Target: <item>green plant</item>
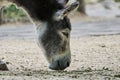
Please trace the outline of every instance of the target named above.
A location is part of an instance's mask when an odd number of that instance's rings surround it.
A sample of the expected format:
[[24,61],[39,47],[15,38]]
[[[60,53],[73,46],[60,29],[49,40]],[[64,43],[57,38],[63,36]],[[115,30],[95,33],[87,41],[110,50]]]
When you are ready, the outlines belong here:
[[17,9],[15,5],[11,4],[13,5],[8,6],[10,7],[4,8],[3,13],[6,18],[14,18],[25,17],[26,15],[23,11],[22,9]]
[[116,2],[120,2],[120,0],[115,0]]

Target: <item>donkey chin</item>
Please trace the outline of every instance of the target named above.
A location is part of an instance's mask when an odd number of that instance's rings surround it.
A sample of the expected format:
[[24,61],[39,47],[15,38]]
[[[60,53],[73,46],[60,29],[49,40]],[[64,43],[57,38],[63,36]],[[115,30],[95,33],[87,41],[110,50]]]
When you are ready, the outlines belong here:
[[43,27],[39,27],[37,28],[38,40],[38,44],[42,46],[44,50],[45,54],[46,57],[50,65],[49,66],[50,69],[55,70],[63,70],[68,67],[70,66],[71,60],[70,42],[70,38],[71,24],[68,17],[66,16],[78,7],[79,3],[80,2],[75,2],[70,4],[66,6],[65,7],[65,8],[61,10],[59,10],[54,14],[53,19],[53,20],[43,23],[45,22],[43,22],[39,25]]

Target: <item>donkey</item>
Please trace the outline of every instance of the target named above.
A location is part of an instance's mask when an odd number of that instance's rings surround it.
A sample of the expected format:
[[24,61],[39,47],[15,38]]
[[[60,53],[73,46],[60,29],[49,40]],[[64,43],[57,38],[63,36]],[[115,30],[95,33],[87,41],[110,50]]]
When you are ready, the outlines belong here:
[[80,2],[75,1],[68,4],[71,1],[67,0],[7,0],[14,3],[18,6],[23,8],[28,14],[30,18],[36,27],[37,37],[37,42],[40,47],[41,45],[43,49],[46,57],[50,65],[49,66],[50,69],[55,70],[63,70],[69,66],[71,62],[71,58],[70,43],[70,38],[71,24],[69,18],[66,16],[78,7],[79,3]]

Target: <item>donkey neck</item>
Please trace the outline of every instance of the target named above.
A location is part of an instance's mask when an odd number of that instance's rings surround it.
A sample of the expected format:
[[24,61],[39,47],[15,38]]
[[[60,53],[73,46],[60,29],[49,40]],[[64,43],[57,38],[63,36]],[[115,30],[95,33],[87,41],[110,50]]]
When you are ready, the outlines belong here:
[[46,32],[47,28],[47,22],[42,22],[35,20],[33,20],[34,25],[36,29],[37,37],[40,38],[41,38],[44,33]]

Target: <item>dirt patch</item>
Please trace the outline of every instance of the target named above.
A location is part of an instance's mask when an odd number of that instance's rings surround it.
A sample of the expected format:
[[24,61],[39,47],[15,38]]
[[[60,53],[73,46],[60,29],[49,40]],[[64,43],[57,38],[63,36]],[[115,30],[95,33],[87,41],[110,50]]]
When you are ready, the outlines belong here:
[[10,71],[6,72],[2,71],[0,71],[0,80],[79,80],[120,80],[120,35],[109,35],[109,36],[83,37],[71,39],[71,45],[72,57],[72,61],[71,66],[64,71],[52,71],[48,69],[48,64],[45,58],[41,49],[39,48],[38,47],[35,40],[31,39],[10,39],[0,40],[0,59],[1,59],[8,63],[7,65]]
[[1,74],[1,76],[2,74],[1,79],[5,79],[6,80],[6,79],[13,80],[20,80],[22,79],[27,80],[31,79],[29,80],[67,80],[65,79],[69,80],[67,79],[72,80],[79,80],[77,79],[82,80],[97,80],[95,79],[100,80],[119,80],[120,78],[115,76],[112,71],[103,70],[87,71],[78,71],[80,70],[74,71],[48,71],[41,70],[37,71],[29,71],[17,72],[11,73],[13,72],[4,72]]

